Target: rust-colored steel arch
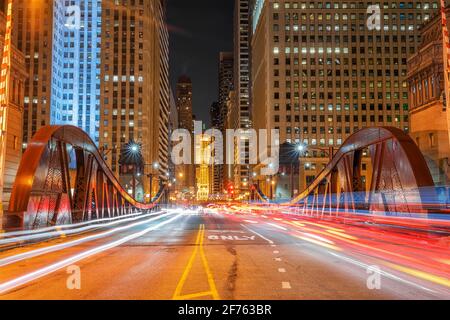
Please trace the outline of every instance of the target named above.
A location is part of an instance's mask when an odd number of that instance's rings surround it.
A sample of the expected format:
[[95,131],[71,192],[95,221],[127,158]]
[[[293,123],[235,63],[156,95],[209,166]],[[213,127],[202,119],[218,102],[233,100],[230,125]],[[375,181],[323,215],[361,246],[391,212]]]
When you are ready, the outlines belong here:
[[[393,127],[370,127],[361,130],[353,134],[346,140],[327,165],[306,189],[285,205],[299,205],[303,208],[309,208],[313,211],[330,212],[330,208],[336,209],[337,213],[340,209],[351,210],[362,208],[370,211],[391,212],[412,212],[422,208],[426,201],[425,194],[430,195],[434,192],[434,185],[432,177],[426,162],[420,150],[411,138],[401,130]],[[361,165],[366,151],[370,159],[371,175],[366,177],[367,181],[363,181]]]
[[[125,191],[107,165],[93,141],[83,130],[74,126],[45,126],[36,133],[27,148],[22,158],[13,188],[6,217],[5,227],[9,229],[14,228],[30,229],[45,226],[123,215],[136,210],[149,210],[155,207],[160,200],[163,193],[162,188],[151,204],[139,203]],[[76,172],[71,174],[70,166]]]

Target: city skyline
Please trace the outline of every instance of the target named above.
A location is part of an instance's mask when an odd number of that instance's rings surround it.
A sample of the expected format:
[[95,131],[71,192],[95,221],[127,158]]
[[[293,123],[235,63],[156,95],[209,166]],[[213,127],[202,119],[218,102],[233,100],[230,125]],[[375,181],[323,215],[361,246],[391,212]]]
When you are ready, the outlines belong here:
[[[450,93],[450,2],[443,0],[388,0],[383,2],[267,0],[0,0],[0,227],[0,300],[175,300],[142,306],[170,318],[290,318],[299,311],[310,312],[300,300],[323,300],[310,306],[315,313],[322,305],[336,317],[342,302],[326,308],[324,300],[412,300],[404,311],[422,307],[415,300],[450,300]],[[383,301],[371,305],[386,313]]]

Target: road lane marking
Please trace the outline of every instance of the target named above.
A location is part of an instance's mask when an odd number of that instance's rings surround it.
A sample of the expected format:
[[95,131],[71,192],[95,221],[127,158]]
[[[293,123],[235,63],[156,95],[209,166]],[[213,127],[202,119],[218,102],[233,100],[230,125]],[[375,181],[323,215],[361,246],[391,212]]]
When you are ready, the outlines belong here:
[[279,254],[279,251],[276,250],[272,252],[275,254]]
[[282,289],[291,289],[291,287],[290,282],[282,282]]
[[287,272],[285,271],[287,270],[283,268],[279,268],[278,271],[278,272],[283,273]]
[[253,241],[255,240],[255,236],[241,236],[223,235],[220,236],[216,235],[209,235],[208,238],[208,240],[213,240],[232,241]]
[[280,258],[275,258],[274,260],[278,262],[281,262],[283,260]]
[[139,232],[132,234],[120,239],[94,248],[78,254],[32,272],[0,284],[0,294],[3,294],[13,289],[52,273],[56,271],[71,265],[79,261],[118,246],[122,244],[140,237],[162,226],[172,222],[182,216],[179,214],[172,218],[164,221],[156,225],[154,225]]
[[[185,268],[176,288],[172,298],[174,300],[182,300],[195,298],[208,296],[212,296],[214,300],[219,300],[220,298],[216,287],[215,282],[208,264],[204,250],[203,246],[204,240],[205,228],[204,224],[201,224],[198,231],[194,250]],[[193,264],[199,252],[202,261],[203,267],[207,275],[207,280],[211,291],[207,291],[185,295],[181,295],[182,290],[186,282],[188,276],[191,271]]]
[[251,232],[258,236],[266,241],[271,244],[273,244],[275,243],[271,240],[265,237],[253,230],[247,227],[246,225],[242,224],[240,225],[242,226]]

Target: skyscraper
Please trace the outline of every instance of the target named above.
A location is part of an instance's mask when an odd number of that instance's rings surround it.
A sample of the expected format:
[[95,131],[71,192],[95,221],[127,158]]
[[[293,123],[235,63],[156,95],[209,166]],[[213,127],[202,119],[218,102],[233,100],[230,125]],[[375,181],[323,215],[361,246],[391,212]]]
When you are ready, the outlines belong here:
[[[61,7],[62,2],[46,1],[16,1],[14,4],[12,41],[16,46],[25,56],[25,65],[28,76],[25,82],[23,125],[23,142],[25,146],[37,130],[41,127],[50,124],[50,105],[52,89],[52,70],[53,52],[58,46],[54,45],[53,34],[54,26],[64,22],[62,15]],[[55,38],[58,38],[59,42],[63,44],[63,39],[59,37],[61,33],[56,33]],[[58,6],[59,10],[53,10],[54,6]]]
[[[226,113],[225,115],[223,115],[219,102],[213,102],[210,108],[210,116],[212,128],[219,130],[222,132],[224,131]],[[214,170],[212,171],[211,192],[213,194],[219,194],[223,189],[223,183],[224,171],[223,164],[214,164]],[[225,104],[225,112],[227,109]]]
[[86,131],[97,144],[99,140],[100,85],[101,16],[101,0],[86,2],[82,0],[62,1],[38,1],[20,1],[15,3],[13,25],[13,41],[25,55],[27,71],[29,75],[25,88],[24,109],[24,143],[28,142],[37,130],[42,126],[50,124],[69,124],[77,126]]
[[407,59],[416,51],[420,38],[417,28],[437,10],[437,2],[419,1],[412,2],[396,1],[385,2],[378,7],[380,14],[379,25],[373,17],[376,8],[369,8],[367,3],[342,1],[328,2],[316,1],[302,2],[282,0],[278,1],[255,0],[253,4],[252,19],[252,86],[253,124],[256,129],[279,129],[281,144],[285,142],[305,144],[308,158],[302,159],[305,173],[300,185],[300,191],[314,179],[328,161],[330,147],[337,148],[352,133],[369,126],[394,126],[409,132],[408,117],[409,105],[406,79],[407,73]]
[[216,101],[217,102],[213,102],[210,107],[210,114],[211,126],[220,130],[221,126],[223,126],[221,118],[221,112],[219,103]]
[[224,127],[225,119],[227,112],[227,101],[229,96],[229,92],[233,89],[233,73],[234,61],[232,52],[220,52],[219,57],[219,81],[218,85],[219,89],[218,104],[220,109],[219,116],[219,126],[216,128],[223,131]]
[[[119,168],[118,163],[121,145],[133,141],[142,144],[142,153],[144,161],[144,180],[146,196],[154,195],[155,190],[150,190],[150,185],[155,189],[159,186],[157,182],[167,178],[168,162],[168,129],[169,97],[168,74],[168,34],[165,22],[165,11],[164,2],[159,0],[145,0],[119,3],[111,0],[103,0],[102,7],[101,94],[102,98],[101,103],[100,145],[107,155],[107,160],[114,172],[118,173]],[[150,183],[147,178],[153,179]]]
[[68,124],[80,127],[89,134],[97,145],[99,141],[100,111],[100,73],[102,13],[101,8],[102,0],[93,1],[73,0],[69,1],[54,1],[55,18],[53,32],[54,44],[53,48],[51,102],[51,109],[50,120],[51,124]]
[[[250,40],[251,33],[250,24],[250,0],[235,0],[234,25],[234,90],[235,92],[234,97],[235,101],[231,102],[236,106],[231,109],[236,111],[237,115],[231,115],[231,119],[235,119],[235,121],[229,124],[231,129],[247,129],[251,128],[250,98]],[[249,161],[249,147],[247,142],[244,149],[240,150],[239,143],[235,143],[235,154],[234,158],[239,158],[240,154],[245,161],[245,164],[234,164],[233,169],[234,183],[236,188],[246,190],[248,186],[248,182],[250,170]]]
[[176,88],[176,101],[178,113],[179,123],[179,128],[188,129],[191,133],[193,130],[193,125],[192,102],[192,83],[190,78],[185,75],[179,77]]

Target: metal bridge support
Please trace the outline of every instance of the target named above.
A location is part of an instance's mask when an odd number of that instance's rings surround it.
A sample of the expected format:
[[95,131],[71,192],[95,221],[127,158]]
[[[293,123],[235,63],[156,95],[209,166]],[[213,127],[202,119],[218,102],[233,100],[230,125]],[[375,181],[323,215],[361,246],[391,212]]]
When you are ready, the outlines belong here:
[[[4,229],[30,229],[65,223],[70,223],[129,214],[136,210],[149,210],[155,207],[164,192],[160,191],[151,204],[144,204],[136,201],[124,190],[104,161],[102,156],[88,135],[79,128],[71,126],[48,126],[40,129],[33,138],[23,156],[19,168],[11,196],[9,208],[6,213]],[[71,179],[72,171],[76,172],[75,179]]]
[[[336,214],[361,211],[367,213],[385,215],[419,213],[427,213],[422,204],[426,203],[426,194],[432,198],[435,192],[433,180],[424,158],[417,146],[408,135],[399,129],[391,127],[376,127],[363,129],[352,135],[347,139],[328,164],[307,189],[286,205],[297,205],[301,207],[300,212],[307,215],[317,213],[330,215],[334,212]],[[366,178],[366,183],[363,183],[362,174],[362,168],[363,155],[368,152],[372,170],[372,175]],[[259,197],[267,202],[267,198],[262,193]]]

